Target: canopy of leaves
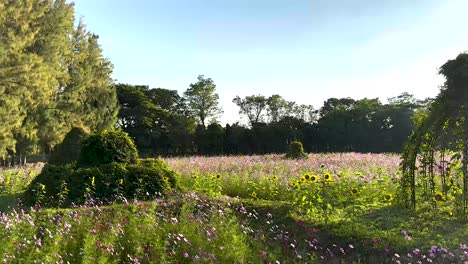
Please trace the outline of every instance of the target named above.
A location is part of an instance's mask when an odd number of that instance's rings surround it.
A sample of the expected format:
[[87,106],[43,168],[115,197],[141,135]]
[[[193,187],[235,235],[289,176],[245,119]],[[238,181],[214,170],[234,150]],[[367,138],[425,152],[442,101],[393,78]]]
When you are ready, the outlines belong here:
[[[447,179],[453,176],[450,172],[457,168],[457,163],[461,163],[459,168],[460,174],[456,174],[455,178],[459,185],[461,195],[457,199],[463,201],[465,214],[468,207],[468,124],[468,54],[462,52],[456,59],[447,61],[438,72],[444,76],[446,80],[438,96],[430,105],[428,111],[419,113],[415,119],[416,128],[411,135],[404,149],[402,165],[403,173],[402,185],[403,197],[411,207],[416,207],[417,194],[417,182],[427,181],[429,188],[424,190],[424,196],[428,201],[439,190],[446,195],[449,189]],[[445,157],[448,153],[453,153],[451,158]],[[436,174],[440,175],[440,180],[435,180]],[[456,178],[461,175],[462,179]]]

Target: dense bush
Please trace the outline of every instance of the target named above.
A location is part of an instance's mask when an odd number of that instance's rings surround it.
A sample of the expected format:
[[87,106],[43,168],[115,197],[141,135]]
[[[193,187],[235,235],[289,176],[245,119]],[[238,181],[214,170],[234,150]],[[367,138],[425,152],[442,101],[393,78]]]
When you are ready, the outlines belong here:
[[40,204],[50,206],[65,206],[73,204],[82,204],[89,198],[95,198],[103,202],[111,202],[121,197],[129,198],[148,199],[168,191],[177,187],[176,180],[176,173],[169,168],[163,160],[142,160],[134,164],[118,163],[114,162],[93,167],[74,168],[67,166],[46,165],[41,173],[31,184],[26,192],[25,199],[28,204]]
[[286,154],[286,158],[295,159],[299,159],[308,158],[307,154],[304,151],[304,149],[302,143],[299,141],[294,141],[290,144],[288,153]]
[[49,164],[60,165],[71,164],[75,163],[79,160],[83,141],[84,141],[88,134],[83,128],[75,127],[66,135],[63,141],[54,148],[49,157]]
[[135,163],[138,157],[138,152],[132,140],[125,132],[119,131],[105,131],[93,134],[84,140],[82,147],[79,163],[79,167],[88,167],[97,166],[114,162],[121,163]]

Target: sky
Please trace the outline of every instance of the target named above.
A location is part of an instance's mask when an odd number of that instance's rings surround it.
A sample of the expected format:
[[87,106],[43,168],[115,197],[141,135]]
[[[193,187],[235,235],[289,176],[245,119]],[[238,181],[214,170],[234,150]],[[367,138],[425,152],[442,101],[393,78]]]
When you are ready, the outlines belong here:
[[222,124],[235,122],[240,119],[237,106],[231,100],[236,96],[279,94],[287,100],[303,104],[311,104],[318,110],[328,98],[350,97],[356,99],[379,97],[384,103],[387,98],[408,92],[421,99],[436,96],[444,80],[437,72],[439,67],[448,60],[455,58],[460,52],[468,51],[468,20],[466,16],[468,0],[379,0],[130,0],[75,0],[75,14],[77,18],[83,17],[90,31],[97,34],[105,56],[114,64],[113,78],[117,82],[178,90],[181,95],[201,75],[212,78],[217,86],[221,106],[224,112],[220,120]]

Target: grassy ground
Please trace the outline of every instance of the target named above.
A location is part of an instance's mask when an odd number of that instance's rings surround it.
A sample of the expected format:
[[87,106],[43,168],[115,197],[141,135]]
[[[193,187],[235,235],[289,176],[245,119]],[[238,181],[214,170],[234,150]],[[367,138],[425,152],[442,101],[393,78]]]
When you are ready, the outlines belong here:
[[171,166],[182,175],[179,181],[183,190],[167,197],[145,202],[128,201],[106,206],[93,206],[64,209],[34,209],[24,211],[15,206],[25,185],[40,171],[41,165],[4,171],[0,174],[0,211],[4,212],[0,216],[0,259],[7,263],[62,263],[168,263],[298,263],[419,263],[462,263],[468,260],[467,246],[468,224],[459,220],[453,205],[449,200],[439,204],[436,211],[428,204],[422,204],[417,211],[406,210],[398,205],[398,155],[342,154],[315,154],[307,160],[295,161],[284,160],[279,155],[205,158],[201,157],[166,159]]

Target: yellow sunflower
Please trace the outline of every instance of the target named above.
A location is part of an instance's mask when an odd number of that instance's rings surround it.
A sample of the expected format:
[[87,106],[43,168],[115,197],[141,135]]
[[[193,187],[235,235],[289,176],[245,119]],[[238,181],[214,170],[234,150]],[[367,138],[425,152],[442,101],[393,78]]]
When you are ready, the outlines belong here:
[[387,193],[388,194],[384,194],[383,199],[385,202],[389,202],[393,200],[393,196],[391,194]]
[[326,172],[324,175],[324,181],[327,182],[331,182],[333,180],[332,176],[330,172]]
[[351,194],[353,195],[357,195],[359,191],[356,187],[353,187],[351,190]]
[[436,192],[432,198],[435,202],[441,202],[445,200],[444,194],[442,192],[438,191],[439,192]]
[[316,183],[318,181],[318,177],[314,175],[311,175],[310,177],[310,181],[314,183]]

